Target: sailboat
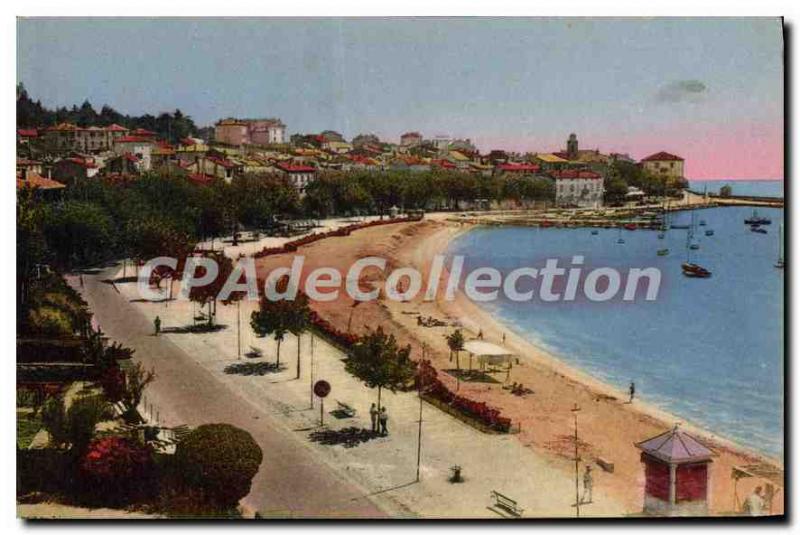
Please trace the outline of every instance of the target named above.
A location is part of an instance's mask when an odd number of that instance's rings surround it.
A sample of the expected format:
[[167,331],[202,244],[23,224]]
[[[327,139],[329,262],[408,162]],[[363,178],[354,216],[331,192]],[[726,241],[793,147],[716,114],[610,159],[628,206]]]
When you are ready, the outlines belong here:
[[744,220],[744,223],[750,225],[767,225],[771,224],[771,220],[767,217],[759,216],[757,210],[754,209],[751,217]]
[[783,230],[783,224],[781,224],[779,228],[779,240],[778,255],[778,259],[775,265],[775,267],[782,270],[785,266],[783,248],[783,236],[782,238]]
[[691,261],[691,250],[698,248],[700,246],[692,248],[692,245],[697,245],[692,243],[694,223],[694,212],[692,215],[692,222],[687,233],[687,240],[686,244],[687,254],[687,260],[681,266],[683,275],[692,278],[709,278],[712,274],[709,270]]

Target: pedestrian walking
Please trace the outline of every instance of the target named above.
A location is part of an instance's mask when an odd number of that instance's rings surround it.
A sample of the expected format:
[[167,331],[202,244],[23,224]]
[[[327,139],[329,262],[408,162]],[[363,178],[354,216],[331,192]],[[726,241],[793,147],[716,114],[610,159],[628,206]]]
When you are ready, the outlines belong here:
[[381,435],[386,436],[388,435],[388,430],[387,426],[388,420],[388,413],[386,407],[382,407],[380,411],[379,417],[381,430]]
[[506,335],[504,332],[502,335],[502,344],[505,345],[506,341]]
[[592,503],[593,477],[590,465],[586,465],[585,471],[583,477],[583,495],[581,499],[581,503]]
[[369,411],[371,420],[371,431],[374,433],[378,432],[379,424],[379,412],[374,402],[372,404]]
[[160,334],[161,326],[161,320],[159,316],[155,316],[157,317],[154,320],[154,328],[155,336],[157,336]]
[[478,338],[479,340],[483,340],[484,336],[482,329],[479,329]]
[[636,391],[634,382],[631,382],[629,388],[629,403],[632,403],[634,399],[635,395],[635,391]]
[[84,282],[83,275],[81,274],[79,274],[80,287],[83,288],[84,286]]

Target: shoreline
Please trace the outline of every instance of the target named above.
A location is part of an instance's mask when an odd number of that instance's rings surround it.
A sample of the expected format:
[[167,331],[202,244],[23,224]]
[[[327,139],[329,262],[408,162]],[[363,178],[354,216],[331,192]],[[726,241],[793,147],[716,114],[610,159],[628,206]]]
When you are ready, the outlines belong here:
[[[458,293],[455,300],[454,311],[459,311],[464,317],[477,319],[465,321],[473,324],[472,330],[476,330],[474,324],[480,325],[486,335],[487,331],[506,333],[506,345],[526,355],[531,355],[569,378],[592,388],[603,394],[621,398],[627,397],[628,393],[594,376],[589,372],[559,356],[557,352],[542,347],[519,331],[496,317],[489,311],[468,299],[463,293]],[[636,400],[636,406],[629,409],[660,420],[666,427],[680,421],[681,428],[713,444],[756,458],[766,463],[776,465],[783,470],[784,464],[781,460],[761,451],[749,448],[730,438],[725,437],[700,424],[692,422],[681,416],[650,402]],[[418,244],[429,256],[446,254],[452,242],[476,228],[491,228],[480,224],[470,226],[448,236],[444,240],[435,235],[427,237],[422,243]]]
[[[549,459],[553,468],[563,476],[571,476],[575,469],[572,407],[580,405],[580,457],[588,464],[601,460],[615,465],[614,471],[596,470],[596,485],[631,513],[641,511],[644,488],[644,475],[638,448],[633,445],[671,429],[677,421],[684,421],[667,411],[638,400],[629,405],[625,393],[558,358],[511,329],[458,291],[454,301],[444,300],[447,270],[442,271],[436,300],[425,301],[422,294],[408,301],[392,301],[382,296],[376,301],[364,302],[355,307],[351,298],[342,292],[336,300],[311,303],[314,310],[339,330],[360,336],[377,327],[396,337],[399,344],[411,346],[414,358],[426,355],[447,387],[473,400],[499,409],[503,416],[511,419],[514,433],[507,438],[516,441]],[[424,221],[364,229],[352,235],[319,241],[298,250],[305,258],[302,279],[317,267],[331,267],[344,273],[356,259],[377,255],[387,260],[385,271],[366,269],[358,283],[365,292],[385,285],[386,274],[399,267],[413,267],[428,281],[433,256],[446,252],[452,240],[476,226],[462,221],[455,221],[446,214],[429,214]],[[763,453],[749,450],[732,441],[692,424],[683,424],[683,428],[709,443],[716,453],[712,463],[710,482],[709,514],[731,514],[739,508],[739,501],[752,491],[758,480],[751,478],[734,483],[730,476],[735,465],[767,464],[783,473],[783,463]],[[456,327],[461,327],[467,339],[475,338],[481,328],[486,341],[499,343],[506,332],[506,345],[521,357],[507,378],[505,371],[475,381],[458,381],[454,372],[457,364],[450,354],[444,338]],[[289,265],[292,255],[277,255],[256,260],[258,276],[265,277],[268,270]],[[513,381],[531,389],[530,395],[516,396],[502,386]],[[784,495],[778,492],[772,514],[783,512]],[[419,317],[431,317],[440,321],[429,327],[419,323]],[[461,353],[462,369],[467,367],[467,355]],[[777,483],[781,490],[786,482]]]

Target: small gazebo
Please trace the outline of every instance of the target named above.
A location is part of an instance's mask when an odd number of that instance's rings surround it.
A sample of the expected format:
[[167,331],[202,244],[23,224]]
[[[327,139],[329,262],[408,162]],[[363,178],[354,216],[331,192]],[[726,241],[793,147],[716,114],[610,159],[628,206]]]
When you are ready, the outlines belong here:
[[708,514],[709,466],[714,453],[695,438],[681,429],[677,425],[671,430],[634,445],[642,451],[641,458],[645,471],[644,514],[676,516]]

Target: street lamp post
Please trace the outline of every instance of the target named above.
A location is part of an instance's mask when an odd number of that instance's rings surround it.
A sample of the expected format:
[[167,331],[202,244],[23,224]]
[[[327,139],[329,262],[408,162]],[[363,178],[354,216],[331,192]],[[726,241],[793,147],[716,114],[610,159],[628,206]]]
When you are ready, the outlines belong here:
[[578,413],[580,409],[576,402],[571,410],[574,417],[574,435],[575,445],[574,449],[575,461],[575,497],[576,517],[580,517],[580,505],[579,482],[579,467],[580,459],[579,455],[578,428]]
[[310,346],[310,363],[309,367],[310,373],[310,408],[313,409],[314,407],[314,393],[313,389],[314,379],[314,336],[313,331],[311,331]]
[[240,306],[241,300],[237,300],[237,359],[241,360],[241,321]]
[[[422,375],[418,375],[418,388],[419,408],[418,431],[417,463],[416,468],[416,482],[420,482],[421,449],[422,430],[423,416],[423,399],[421,395],[423,387],[422,382]],[[422,348],[422,360],[425,361],[427,352],[427,344],[423,343]]]

